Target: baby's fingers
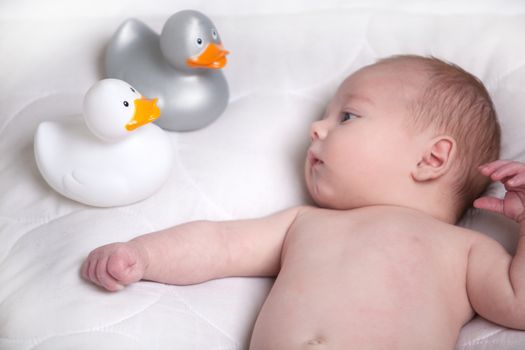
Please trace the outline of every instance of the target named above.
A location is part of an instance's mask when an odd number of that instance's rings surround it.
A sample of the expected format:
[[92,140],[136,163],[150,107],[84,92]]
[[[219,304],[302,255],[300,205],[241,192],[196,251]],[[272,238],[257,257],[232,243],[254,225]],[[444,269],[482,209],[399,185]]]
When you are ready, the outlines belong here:
[[523,187],[525,184],[525,169],[520,172],[519,172],[512,176],[512,175],[506,179],[501,180],[507,188],[509,191],[509,186],[515,189],[513,190],[515,190],[519,187]]
[[482,174],[486,176],[491,176],[495,171],[508,164],[512,162],[513,161],[507,160],[497,160],[492,162],[484,164],[480,166],[479,165],[479,169]]
[[513,161],[503,160],[500,160],[485,164],[479,167],[480,172],[484,175],[490,177],[494,181],[500,181],[504,179],[514,175],[517,173],[525,171],[525,165],[521,163]]
[[93,251],[84,262],[81,268],[81,276],[85,279],[108,290],[113,291],[121,290],[123,286],[110,276],[107,271],[107,262],[108,258],[100,255],[95,251]]
[[115,291],[122,290],[124,287],[119,283],[109,274],[107,269],[108,257],[104,257],[97,265],[96,272],[97,281],[96,283],[102,287],[110,291]]
[[140,280],[143,275],[143,270],[138,262],[134,259],[130,259],[126,256],[116,255],[112,255],[109,259],[107,265],[107,270],[111,277],[117,281],[122,285],[127,285]]
[[501,214],[503,214],[504,205],[503,207],[503,205],[504,201],[498,198],[492,197],[481,197],[477,199],[476,199],[473,204],[475,208],[482,209]]
[[87,270],[87,279],[96,284],[99,284],[96,274],[96,272],[97,266],[99,262],[98,257],[97,259],[91,258]]

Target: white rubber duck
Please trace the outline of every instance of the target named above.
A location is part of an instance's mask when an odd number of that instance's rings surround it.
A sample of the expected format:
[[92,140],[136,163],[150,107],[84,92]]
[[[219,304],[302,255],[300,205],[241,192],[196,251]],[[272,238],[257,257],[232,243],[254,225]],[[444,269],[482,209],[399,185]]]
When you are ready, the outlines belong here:
[[83,106],[83,115],[85,123],[57,122],[44,122],[40,124],[35,135],[34,148],[37,166],[43,177],[52,188],[63,195],[76,201],[93,206],[106,207],[126,205],[145,199],[157,191],[166,181],[172,168],[173,152],[169,136],[159,127],[150,123],[160,117],[160,111],[156,104],[157,99],[146,99],[130,85],[122,80],[112,79],[104,79],[94,84],[85,95]]
[[229,87],[221,69],[226,65],[228,51],[223,48],[221,39],[215,25],[209,18],[202,13],[194,10],[185,10],[173,14],[166,22],[160,35],[138,20],[130,19],[124,22],[114,34],[106,50],[105,63],[107,77],[125,80],[147,95],[159,97],[158,103],[164,116],[156,122],[162,128],[173,131],[189,131],[205,127],[217,119],[223,112],[227,106],[229,98]]

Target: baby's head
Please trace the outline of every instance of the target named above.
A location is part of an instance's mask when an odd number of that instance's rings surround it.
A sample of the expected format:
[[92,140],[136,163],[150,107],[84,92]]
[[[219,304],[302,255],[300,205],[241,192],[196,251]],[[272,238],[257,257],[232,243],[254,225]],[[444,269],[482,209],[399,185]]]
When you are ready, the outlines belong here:
[[417,208],[448,221],[455,221],[486,188],[489,181],[478,172],[478,166],[499,157],[500,131],[492,101],[484,86],[478,79],[456,66],[434,58],[407,55],[390,57],[356,71],[342,83],[326,110],[324,117],[311,125],[312,144],[309,150],[305,170],[307,186],[315,202],[320,206],[338,209],[348,209],[372,205],[396,205]]

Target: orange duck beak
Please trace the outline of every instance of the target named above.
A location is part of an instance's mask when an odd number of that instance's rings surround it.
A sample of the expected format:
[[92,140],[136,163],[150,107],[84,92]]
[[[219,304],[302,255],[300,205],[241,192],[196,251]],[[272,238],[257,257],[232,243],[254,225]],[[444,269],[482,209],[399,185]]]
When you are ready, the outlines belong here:
[[226,65],[227,61],[226,56],[229,52],[223,49],[222,45],[218,45],[214,43],[210,43],[199,55],[191,57],[186,61],[188,66],[192,68],[197,68],[218,69],[222,68]]
[[131,120],[125,126],[128,131],[132,131],[159,118],[160,116],[160,110],[156,103],[158,99],[157,98],[149,99],[142,97],[142,98],[134,100],[135,107],[135,111],[133,116]]

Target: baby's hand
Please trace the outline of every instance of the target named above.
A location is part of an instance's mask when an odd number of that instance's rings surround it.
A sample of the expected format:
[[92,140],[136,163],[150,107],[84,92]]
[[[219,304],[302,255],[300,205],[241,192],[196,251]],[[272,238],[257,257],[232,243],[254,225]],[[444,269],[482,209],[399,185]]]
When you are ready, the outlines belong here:
[[480,197],[473,202],[476,208],[484,209],[502,214],[514,220],[519,223],[525,222],[525,164],[513,161],[502,160],[498,160],[493,162],[482,165],[479,169],[483,175],[488,176],[494,181],[501,181],[507,191],[503,199],[492,197]]
[[84,262],[81,269],[82,276],[86,279],[110,291],[117,291],[123,289],[124,286],[140,280],[144,275],[146,264],[146,257],[144,251],[136,242],[131,241],[126,243],[114,243],[100,247],[92,251]]

